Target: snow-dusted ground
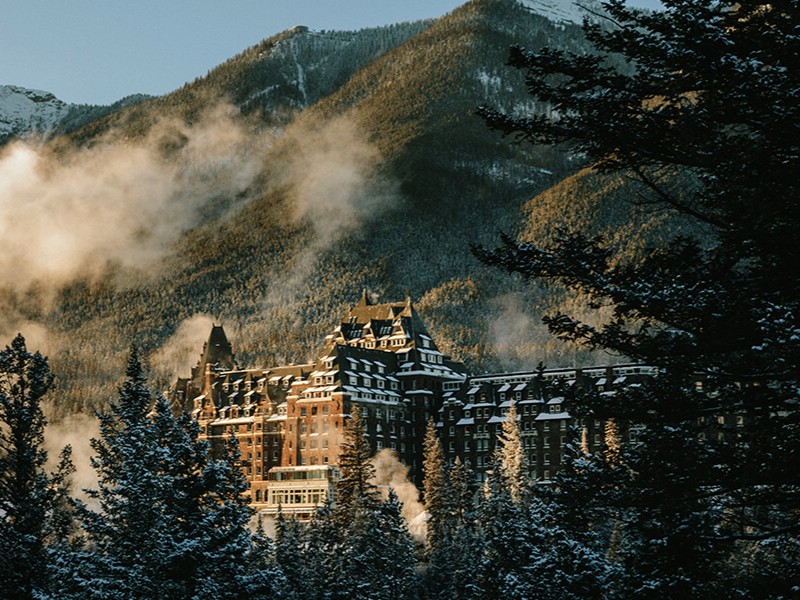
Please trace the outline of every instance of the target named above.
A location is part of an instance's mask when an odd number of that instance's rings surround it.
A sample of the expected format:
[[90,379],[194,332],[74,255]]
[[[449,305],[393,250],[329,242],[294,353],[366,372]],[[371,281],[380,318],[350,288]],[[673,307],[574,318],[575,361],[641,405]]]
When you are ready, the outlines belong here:
[[583,8],[585,7],[595,11],[597,6],[594,0],[517,0],[518,3],[532,12],[539,14],[555,22],[564,22],[569,23],[582,24],[584,17],[591,14]]
[[21,136],[34,132],[45,134],[49,132],[61,121],[70,109],[70,105],[58,99],[50,92],[29,89],[11,85],[0,85],[0,139]]

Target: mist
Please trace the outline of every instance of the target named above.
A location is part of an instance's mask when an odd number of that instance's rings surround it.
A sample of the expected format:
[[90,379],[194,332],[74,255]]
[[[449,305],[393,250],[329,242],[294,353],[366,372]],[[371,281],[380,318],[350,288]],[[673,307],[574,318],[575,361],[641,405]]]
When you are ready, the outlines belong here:
[[277,189],[285,189],[290,201],[292,222],[299,226],[308,226],[310,235],[309,241],[296,257],[289,271],[280,273],[280,286],[273,286],[265,301],[267,306],[278,306],[294,300],[303,294],[322,254],[336,243],[360,228],[369,221],[398,206],[401,200],[398,183],[381,170],[383,158],[375,146],[369,142],[355,123],[345,118],[339,118],[309,129],[296,128],[287,134],[287,150],[281,170],[272,184]]
[[12,144],[0,154],[0,283],[21,291],[36,282],[55,287],[77,277],[98,276],[110,263],[141,270],[152,268],[168,251],[182,233],[199,224],[203,210],[215,200],[232,198],[245,192],[260,171],[264,139],[253,137],[235,117],[235,109],[222,103],[210,108],[192,125],[166,119],[158,123],[143,139],[125,143],[100,141],[91,148],[77,149],[58,157],[20,141]]
[[96,418],[84,415],[76,414],[61,419],[57,422],[48,424],[45,430],[44,441],[44,447],[48,454],[48,467],[52,470],[58,463],[60,454],[63,448],[68,445],[72,447],[72,459],[75,469],[70,479],[72,496],[80,499],[85,502],[93,502],[83,490],[90,489],[97,489],[97,474],[90,461],[94,453],[91,447],[90,439],[99,437],[98,422]]
[[174,332],[161,347],[150,356],[150,362],[154,380],[161,384],[171,384],[180,377],[187,377],[191,369],[198,362],[203,345],[207,341],[214,322],[211,316],[204,314],[196,314],[180,323]]
[[401,462],[394,451],[387,449],[382,449],[372,459],[376,472],[374,482],[386,497],[390,488],[394,490],[403,505],[402,515],[410,525],[425,509],[424,505],[419,501],[420,493],[408,476],[410,468]]

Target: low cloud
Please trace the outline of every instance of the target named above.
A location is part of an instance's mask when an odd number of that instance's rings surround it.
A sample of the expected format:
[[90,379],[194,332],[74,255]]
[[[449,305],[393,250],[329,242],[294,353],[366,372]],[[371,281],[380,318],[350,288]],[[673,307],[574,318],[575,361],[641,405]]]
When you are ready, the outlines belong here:
[[550,337],[545,326],[540,321],[532,316],[534,312],[529,308],[525,307],[519,296],[515,294],[506,294],[496,298],[492,301],[499,309],[499,314],[490,324],[490,336],[493,346],[493,351],[503,368],[514,370],[519,369],[531,369],[542,357],[540,348]]
[[71,478],[72,495],[86,502],[88,497],[83,490],[88,489],[97,489],[97,474],[91,465],[90,459],[95,454],[91,447],[91,439],[99,437],[97,418],[76,414],[61,419],[57,422],[48,424],[45,431],[45,448],[48,453],[49,464],[52,469],[57,465],[62,449],[68,445],[72,447],[72,460],[75,467],[75,472]]
[[208,339],[214,322],[211,316],[203,314],[196,314],[180,323],[176,330],[164,344],[149,358],[158,384],[171,384],[179,377],[187,377],[191,369],[197,363],[204,344]]
[[10,145],[0,156],[0,283],[18,290],[37,282],[57,286],[77,276],[99,275],[109,262],[139,269],[150,267],[164,255],[181,234],[199,223],[202,213],[214,200],[229,199],[245,191],[260,171],[259,142],[234,118],[235,110],[222,103],[210,109],[192,126],[166,119],[155,126],[144,139],[131,142],[97,143],[93,148],[76,150],[59,158],[21,142]]
[[290,201],[292,221],[296,224],[309,226],[311,236],[309,242],[296,256],[289,271],[280,274],[280,286],[274,286],[266,299],[267,306],[280,306],[302,295],[317,266],[320,256],[334,244],[386,211],[399,205],[400,195],[397,183],[382,171],[383,159],[376,147],[368,141],[356,124],[344,117],[307,129],[296,128],[287,134],[285,164],[273,184],[278,188],[285,189]]

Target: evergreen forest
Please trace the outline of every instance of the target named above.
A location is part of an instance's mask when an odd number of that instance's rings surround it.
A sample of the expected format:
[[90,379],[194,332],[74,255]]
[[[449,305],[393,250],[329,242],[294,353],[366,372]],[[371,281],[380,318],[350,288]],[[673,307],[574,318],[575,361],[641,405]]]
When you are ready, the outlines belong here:
[[[54,365],[18,336],[0,353],[0,575],[7,598],[514,598],[792,598],[800,595],[800,274],[797,243],[800,153],[800,15],[796,0],[758,1],[664,0],[662,12],[643,11],[609,0],[583,26],[556,24],[508,0],[474,0],[438,21],[387,28],[358,51],[364,66],[349,57],[317,84],[279,96],[251,95],[244,84],[278,90],[285,72],[256,61],[265,53],[302,53],[309,31],[293,30],[245,53],[171,96],[141,102],[57,139],[46,150],[54,157],[140,138],[180,165],[181,177],[202,166],[206,194],[193,205],[199,216],[174,231],[158,273],[137,271],[125,253],[51,289],[35,278],[2,289],[6,321],[47,327]],[[530,479],[513,404],[504,416],[490,476],[477,488],[468,463],[446,460],[431,419],[424,445],[425,537],[413,539],[395,491],[378,489],[360,414],[354,409],[345,431],[335,501],[322,506],[307,524],[279,514],[273,535],[249,512],[234,444],[213,458],[191,417],[174,414],[159,393],[171,375],[148,363],[181,322],[202,311],[234,321],[241,360],[292,361],[308,353],[359,287],[390,297],[409,284],[440,346],[480,370],[524,364],[532,358],[567,364],[611,356],[657,367],[657,377],[612,395],[576,390],[565,403],[575,420],[563,467],[547,486]],[[281,132],[259,147],[230,142],[239,165],[256,155],[252,173],[234,185],[214,169],[231,156],[205,161],[191,130],[215,78],[226,84],[246,130]],[[99,430],[91,449],[97,484],[79,499],[71,485],[74,469],[68,446],[57,459],[45,450],[46,419],[97,409]],[[580,418],[605,423],[604,448],[593,454],[581,438]],[[323,174],[351,193],[315,204]],[[326,166],[330,153],[359,167],[357,182]],[[508,349],[508,323],[534,324],[526,339]],[[642,426],[637,441],[623,441],[619,432],[628,422]],[[350,49],[360,36],[325,34]],[[173,120],[154,124],[153,106]],[[298,169],[308,175],[301,182],[285,175]]]

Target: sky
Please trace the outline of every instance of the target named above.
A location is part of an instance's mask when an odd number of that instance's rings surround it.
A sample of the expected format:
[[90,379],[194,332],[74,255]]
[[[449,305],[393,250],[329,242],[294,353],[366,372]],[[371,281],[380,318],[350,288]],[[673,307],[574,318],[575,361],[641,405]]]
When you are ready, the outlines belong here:
[[[467,0],[60,0],[0,0],[0,83],[48,91],[69,103],[108,104],[134,93],[160,95],[178,88],[259,41],[295,25],[304,25],[316,30],[349,30],[442,16]],[[636,5],[653,7],[656,0],[631,0]]]

